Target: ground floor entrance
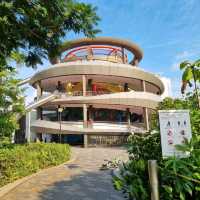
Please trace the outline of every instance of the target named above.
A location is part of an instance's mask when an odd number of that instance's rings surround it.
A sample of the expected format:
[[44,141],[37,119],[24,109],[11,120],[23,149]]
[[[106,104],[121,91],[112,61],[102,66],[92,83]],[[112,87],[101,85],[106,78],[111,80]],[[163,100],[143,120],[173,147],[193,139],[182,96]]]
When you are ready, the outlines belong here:
[[76,134],[70,134],[64,135],[60,134],[62,135],[58,134],[53,134],[52,133],[50,142],[61,143],[66,143],[74,146],[79,145],[77,146],[82,145],[80,146],[84,145],[84,138],[83,134],[78,135]]
[[102,146],[120,146],[127,143],[128,134],[113,135],[93,135],[91,134],[87,135],[86,133],[85,137],[83,134],[43,134],[45,133],[38,135],[40,139],[40,141],[42,141],[46,143],[52,142],[59,143],[64,143],[69,144],[72,146],[82,146],[87,147]]

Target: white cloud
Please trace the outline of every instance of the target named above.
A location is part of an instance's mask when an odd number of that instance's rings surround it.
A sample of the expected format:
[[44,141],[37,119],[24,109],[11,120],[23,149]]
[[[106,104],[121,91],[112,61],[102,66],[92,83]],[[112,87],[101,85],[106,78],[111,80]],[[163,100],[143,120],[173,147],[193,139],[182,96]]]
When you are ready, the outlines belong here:
[[181,52],[176,55],[174,60],[170,68],[172,72],[173,71],[174,73],[174,71],[178,71],[179,69],[179,67],[180,63],[186,60],[189,60],[193,57],[199,54],[199,51],[191,50],[189,51],[185,51]]
[[181,95],[181,84],[182,80],[181,82],[181,76],[179,77],[175,77],[171,79],[172,94],[173,97],[180,97]]
[[176,55],[176,59],[181,60],[187,59],[196,54],[196,52],[190,51],[184,51]]
[[162,98],[169,97],[173,96],[172,95],[171,80],[170,78],[166,77],[162,77],[164,76],[160,77],[160,78],[163,82],[165,89],[163,95],[162,93]]
[[178,71],[179,69],[180,62],[174,62],[171,67],[171,70],[174,71]]

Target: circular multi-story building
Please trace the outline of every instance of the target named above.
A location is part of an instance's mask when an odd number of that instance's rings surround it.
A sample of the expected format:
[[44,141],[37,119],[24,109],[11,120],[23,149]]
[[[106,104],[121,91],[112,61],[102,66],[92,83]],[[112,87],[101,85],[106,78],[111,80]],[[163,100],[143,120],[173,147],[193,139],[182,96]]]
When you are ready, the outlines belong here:
[[37,96],[34,103],[27,107],[28,112],[36,108],[35,118],[29,112],[26,122],[26,134],[27,140],[34,140],[37,138],[41,140],[74,143],[81,143],[85,146],[89,145],[108,144],[118,144],[124,142],[127,136],[132,133],[144,133],[149,130],[149,118],[150,114],[161,100],[161,95],[164,91],[164,86],[162,81],[157,76],[138,67],[138,64],[143,56],[142,50],[135,44],[125,40],[103,37],[93,39],[87,38],[76,40],[63,44],[60,50],[61,56],[50,60],[52,64],[49,68],[37,73],[28,80],[29,84],[37,90]]

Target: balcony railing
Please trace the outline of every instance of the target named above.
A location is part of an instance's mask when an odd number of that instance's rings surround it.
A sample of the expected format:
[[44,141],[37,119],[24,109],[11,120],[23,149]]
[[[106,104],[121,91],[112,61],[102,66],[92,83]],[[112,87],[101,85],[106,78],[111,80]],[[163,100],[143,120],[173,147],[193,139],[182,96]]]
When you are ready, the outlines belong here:
[[118,63],[128,63],[127,56],[120,48],[108,46],[104,46],[98,45],[100,46],[87,46],[74,49],[71,51],[67,53],[67,54],[61,62],[84,61],[82,60],[98,60],[111,62]]
[[[94,96],[98,95],[111,94],[111,92],[105,91],[86,91],[86,96]],[[74,92],[62,93],[61,92],[61,96],[69,97],[70,96],[83,96],[83,92],[81,91],[72,91]]]

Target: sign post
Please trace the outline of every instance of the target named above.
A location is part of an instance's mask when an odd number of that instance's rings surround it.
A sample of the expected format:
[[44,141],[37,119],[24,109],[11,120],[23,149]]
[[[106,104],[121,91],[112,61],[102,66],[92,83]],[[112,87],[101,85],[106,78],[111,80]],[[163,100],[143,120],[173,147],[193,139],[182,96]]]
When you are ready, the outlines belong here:
[[[189,110],[158,110],[159,114],[160,130],[161,138],[162,154],[163,158],[165,158],[170,156],[187,157],[186,153],[178,151],[175,147],[175,145],[179,145],[184,144],[186,140],[190,140],[192,136],[191,129]],[[148,168],[149,178],[151,190],[151,200],[159,200],[159,190],[157,164],[156,160],[149,160],[148,163]]]
[[183,157],[188,156],[183,152],[178,151],[175,147],[175,145],[179,145],[184,144],[186,140],[190,140],[192,136],[191,129],[189,110],[159,110],[159,111],[160,132],[161,136],[162,156],[165,157],[174,156]]
[[149,178],[151,190],[151,200],[159,200],[159,189],[158,176],[157,161],[155,160],[148,160],[148,168]]

